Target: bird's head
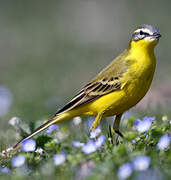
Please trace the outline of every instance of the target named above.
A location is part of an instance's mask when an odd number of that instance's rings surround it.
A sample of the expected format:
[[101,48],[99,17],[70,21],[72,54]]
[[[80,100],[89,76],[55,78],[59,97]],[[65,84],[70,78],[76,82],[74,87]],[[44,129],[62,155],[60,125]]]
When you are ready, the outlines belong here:
[[147,48],[148,47],[154,48],[157,44],[161,35],[159,31],[155,26],[145,24],[141,26],[134,31],[131,39],[131,45],[135,46],[139,46]]

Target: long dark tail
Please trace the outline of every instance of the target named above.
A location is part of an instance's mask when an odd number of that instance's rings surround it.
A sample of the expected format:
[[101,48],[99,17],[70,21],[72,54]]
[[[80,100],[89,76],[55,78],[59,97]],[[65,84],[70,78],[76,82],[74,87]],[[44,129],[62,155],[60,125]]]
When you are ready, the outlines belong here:
[[32,133],[20,141],[11,148],[11,151],[15,151],[14,152],[20,148],[22,144],[22,142],[26,140],[31,138],[40,132],[44,130],[50,126],[50,125],[63,121],[73,118],[71,117],[70,117],[68,113],[61,113],[63,114],[56,115],[53,119],[48,121],[39,127]]

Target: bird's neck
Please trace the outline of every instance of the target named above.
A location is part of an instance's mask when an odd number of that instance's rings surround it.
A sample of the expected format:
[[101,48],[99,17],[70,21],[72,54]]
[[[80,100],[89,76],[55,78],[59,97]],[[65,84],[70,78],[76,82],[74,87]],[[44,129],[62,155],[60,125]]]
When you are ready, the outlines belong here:
[[127,58],[131,64],[133,64],[135,63],[137,67],[137,62],[140,69],[144,66],[145,67],[155,67],[152,69],[155,69],[156,60],[154,53],[154,48],[157,43],[155,44],[152,42],[145,42],[145,40],[142,40],[138,41],[131,41],[128,48],[128,56]]
[[131,51],[133,53],[138,53],[142,54],[140,53],[150,54],[154,54],[154,49],[157,43],[156,41],[150,42],[151,41],[141,40],[139,41],[130,41],[128,48],[130,52]]

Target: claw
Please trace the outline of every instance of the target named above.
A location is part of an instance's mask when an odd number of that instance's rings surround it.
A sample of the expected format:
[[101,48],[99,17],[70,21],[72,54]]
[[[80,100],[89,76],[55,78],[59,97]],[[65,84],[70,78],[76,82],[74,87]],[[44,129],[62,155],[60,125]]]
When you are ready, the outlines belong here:
[[115,130],[115,134],[116,132],[120,137],[124,138],[123,134],[118,130]]

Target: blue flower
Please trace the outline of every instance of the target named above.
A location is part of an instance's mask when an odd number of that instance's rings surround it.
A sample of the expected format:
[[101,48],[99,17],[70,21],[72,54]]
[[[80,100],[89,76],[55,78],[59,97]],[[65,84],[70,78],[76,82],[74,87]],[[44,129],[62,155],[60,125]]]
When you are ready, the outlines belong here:
[[10,169],[6,167],[0,167],[0,173],[10,174],[8,173],[10,173]]
[[121,166],[120,167],[117,173],[118,178],[122,180],[122,179],[126,179],[131,176],[131,175],[133,171],[131,163],[126,163]]
[[154,121],[155,119],[155,117],[154,116],[150,117],[146,116],[142,118],[143,121],[146,120]]
[[141,120],[135,120],[134,123],[135,128],[136,126],[137,131],[141,133],[145,132],[149,130],[152,124],[152,121],[156,118],[154,117],[143,117],[143,119]]
[[95,145],[99,148],[100,147],[104,144],[106,139],[104,135],[100,135],[102,136],[99,136],[97,140],[95,141]]
[[21,147],[24,152],[31,152],[35,151],[36,147],[36,141],[32,139],[29,139],[22,142],[22,147]]
[[93,118],[95,117],[89,117],[87,121],[86,120],[84,124],[84,128],[86,131],[90,131],[89,130],[91,127],[95,119]]
[[131,117],[133,113],[131,110],[126,111],[122,116],[123,121],[125,119],[127,119]]
[[168,134],[164,134],[166,135],[161,136],[159,140],[157,145],[157,149],[161,150],[165,150],[170,144],[171,140],[171,136]]
[[138,124],[142,121],[138,119],[134,121],[134,126],[138,126]]
[[62,164],[66,161],[66,157],[65,153],[60,153],[62,154],[57,154],[53,156],[54,164],[57,166]]
[[1,85],[0,86],[0,117],[6,115],[8,112],[11,106],[13,98],[12,95],[11,91],[5,86]]
[[148,169],[149,166],[151,161],[150,158],[151,157],[145,156],[136,156],[133,160],[133,165],[134,169],[139,171],[143,171],[147,169]]
[[59,126],[55,124],[52,124],[51,127],[50,125],[46,131],[47,134],[49,134],[53,132],[54,130],[58,130],[59,128]]
[[97,127],[96,129],[90,132],[90,138],[92,138],[92,139],[97,137],[101,132],[101,131],[100,127]]
[[18,155],[20,156],[16,156],[12,158],[11,163],[13,167],[18,167],[22,166],[25,162],[25,157],[22,155]]
[[95,152],[97,149],[97,147],[94,141],[90,140],[83,146],[82,150],[85,154],[89,154]]
[[72,145],[75,147],[83,147],[84,145],[85,144],[78,141],[73,141]]
[[132,144],[136,144],[136,140],[134,138],[132,141]]

